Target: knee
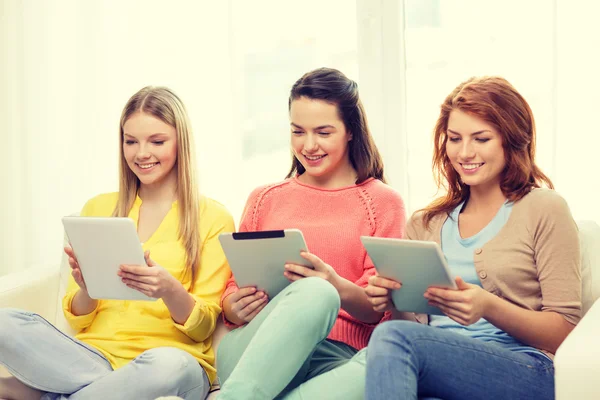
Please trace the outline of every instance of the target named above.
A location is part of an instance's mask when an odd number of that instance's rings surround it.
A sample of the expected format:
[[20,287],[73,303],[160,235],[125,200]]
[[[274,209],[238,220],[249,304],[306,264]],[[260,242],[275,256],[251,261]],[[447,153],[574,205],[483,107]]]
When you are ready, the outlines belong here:
[[160,347],[146,351],[134,361],[139,364],[150,364],[154,373],[153,376],[157,378],[154,382],[157,386],[166,389],[186,387],[188,383],[195,382],[200,383],[203,379],[203,369],[195,358],[184,350],[172,347]]
[[338,292],[333,285],[324,279],[316,277],[308,277],[295,282],[290,286],[295,286],[294,291],[304,297],[305,304],[308,306],[312,305],[327,310],[334,310],[337,316],[341,305],[340,297]]
[[369,357],[376,354],[386,355],[393,352],[404,351],[409,352],[412,347],[413,341],[427,326],[422,325],[418,323],[407,321],[387,321],[377,326],[372,335],[368,347],[368,353]]
[[14,338],[19,336],[19,331],[22,327],[24,322],[31,319],[31,313],[13,308],[2,308],[0,311],[0,349],[14,342]]

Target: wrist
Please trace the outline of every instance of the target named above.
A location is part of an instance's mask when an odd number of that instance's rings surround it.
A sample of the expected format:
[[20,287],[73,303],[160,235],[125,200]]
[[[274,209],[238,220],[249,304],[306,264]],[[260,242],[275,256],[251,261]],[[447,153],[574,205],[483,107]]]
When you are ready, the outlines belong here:
[[491,293],[484,289],[483,288],[482,305],[483,312],[482,313],[482,317],[488,320],[493,313],[496,301],[500,299],[499,298]]

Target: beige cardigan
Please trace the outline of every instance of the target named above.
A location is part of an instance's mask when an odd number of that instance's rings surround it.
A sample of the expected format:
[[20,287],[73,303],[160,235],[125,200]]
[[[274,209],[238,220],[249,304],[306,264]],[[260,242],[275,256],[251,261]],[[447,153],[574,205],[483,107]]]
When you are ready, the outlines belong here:
[[[476,249],[473,254],[476,271],[484,289],[510,302],[528,310],[539,311],[553,311],[559,313],[570,323],[577,324],[581,317],[581,289],[580,252],[577,226],[564,199],[552,189],[535,189],[514,204],[508,220],[498,234],[481,248]],[[435,216],[431,221],[429,229],[425,228],[422,218],[423,213],[415,213],[408,222],[406,233],[408,239],[434,241],[440,244],[442,227],[448,216],[444,214]],[[416,317],[421,322],[427,322],[421,314]]]

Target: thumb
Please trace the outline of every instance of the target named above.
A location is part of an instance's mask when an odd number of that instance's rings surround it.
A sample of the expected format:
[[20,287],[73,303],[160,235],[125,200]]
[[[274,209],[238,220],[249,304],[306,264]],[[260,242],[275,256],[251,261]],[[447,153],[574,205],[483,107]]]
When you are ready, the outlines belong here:
[[300,255],[305,259],[310,262],[310,263],[316,270],[322,269],[322,267],[324,263],[320,258],[313,254],[305,251],[301,251]]
[[144,256],[146,263],[149,267],[153,267],[157,265],[150,257],[150,251],[145,251],[144,254]]
[[455,281],[457,286],[459,290],[465,290],[470,288],[469,284],[464,281],[461,277],[456,277]]

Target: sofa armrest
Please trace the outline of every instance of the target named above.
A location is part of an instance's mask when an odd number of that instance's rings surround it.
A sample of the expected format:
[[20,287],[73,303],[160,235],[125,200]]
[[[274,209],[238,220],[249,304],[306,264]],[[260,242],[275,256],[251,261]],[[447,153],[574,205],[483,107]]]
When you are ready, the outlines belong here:
[[600,399],[600,382],[598,375],[600,368],[600,345],[598,341],[600,337],[600,300],[597,300],[584,317],[564,341],[557,351],[554,361],[555,370],[556,400],[573,400]]
[[8,307],[22,309],[37,313],[52,323],[54,322],[57,311],[57,299],[59,288],[60,271],[59,266],[43,266],[29,268],[22,271],[16,272],[6,275],[0,277],[0,308]]

